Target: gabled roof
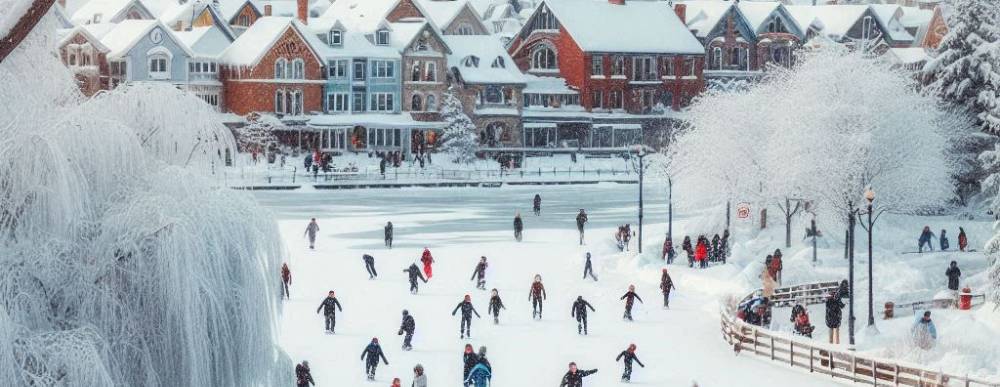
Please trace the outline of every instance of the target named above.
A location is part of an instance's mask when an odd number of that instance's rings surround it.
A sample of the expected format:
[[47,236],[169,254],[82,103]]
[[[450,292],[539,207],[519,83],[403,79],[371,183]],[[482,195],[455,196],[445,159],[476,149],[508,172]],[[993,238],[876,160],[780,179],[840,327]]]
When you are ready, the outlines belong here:
[[229,24],[233,24],[240,10],[245,6],[249,5],[258,17],[263,16],[263,9],[259,8],[252,0],[218,0],[218,4],[217,6],[222,16]]
[[867,5],[821,5],[819,6],[793,6],[789,8],[802,7],[808,7],[812,12],[813,16],[822,23],[822,33],[827,36],[838,39],[845,37],[849,31],[869,9]]
[[139,0],[90,0],[79,8],[73,15],[71,19],[75,24],[89,24],[94,22],[94,16],[100,14],[100,21],[97,23],[108,23],[123,13],[134,5],[146,14],[146,16],[151,18],[154,14]]
[[[667,2],[657,1],[626,1],[625,5],[610,4],[607,0],[545,0],[535,10],[531,18],[537,17],[543,8],[549,9],[583,51],[592,52],[667,53],[680,54],[704,54],[704,47],[680,20]],[[615,26],[607,29],[603,26]]]
[[405,22],[388,23],[387,26],[391,30],[390,37],[390,45],[397,49],[401,52],[414,43],[423,31],[427,31],[441,41],[444,46],[446,55],[452,53],[446,42],[442,38],[443,34],[431,23],[426,21],[407,21]]
[[379,58],[400,59],[400,52],[396,48],[389,46],[381,46],[373,44],[363,33],[348,30],[339,20],[318,18],[320,19],[311,19],[308,27],[314,35],[327,35],[330,30],[335,28],[341,30],[343,35],[343,44],[336,46],[327,46],[323,52],[327,58],[336,57],[340,58],[349,57],[358,57]]
[[902,9],[899,5],[891,4],[870,4],[869,7],[877,19],[883,31],[889,35],[888,38],[894,42],[910,42],[915,38],[908,32],[900,21],[904,14]]
[[917,64],[928,60],[930,57],[926,49],[919,47],[907,47],[905,48],[889,48],[886,53],[886,59],[890,61],[890,63],[901,65],[908,65]]
[[[214,26],[196,27],[186,31],[175,31],[174,35],[182,42],[194,52],[199,55],[211,57],[216,57],[222,52],[234,41],[226,35],[220,27]],[[216,39],[212,34],[216,34],[222,39]]]
[[[337,0],[330,6],[322,16],[324,18],[333,18],[341,20],[349,29],[361,32],[371,32],[378,28],[392,10],[396,8],[401,0]],[[428,13],[424,10],[419,2],[413,1],[414,5],[421,14],[426,16]]]
[[919,28],[928,24],[929,24],[934,14],[934,9],[923,9],[916,7],[900,7],[904,14],[899,19],[905,28]]
[[483,24],[480,13],[465,0],[450,0],[446,1],[438,0],[416,0],[425,12],[425,14],[439,29],[443,30],[447,28],[463,10],[467,9],[475,16],[475,19],[486,32],[490,30]]
[[108,47],[103,44],[98,37],[93,34],[86,26],[77,26],[66,31],[58,44],[60,47],[65,44],[78,34],[83,36],[97,51],[106,53],[110,51]]
[[[451,35],[443,37],[452,50],[452,54],[448,56],[448,68],[457,70],[465,83],[520,84],[526,83],[523,75],[498,38],[490,35]],[[478,59],[476,65],[466,59],[473,56]],[[499,62],[494,68],[495,60]]]
[[790,6],[785,6],[791,16],[802,31],[807,32],[811,27],[817,31],[821,31],[824,27],[822,22],[816,16],[816,10],[811,6],[801,6],[794,5]]
[[696,36],[703,38],[709,34],[727,13],[732,7],[732,3],[721,1],[688,1],[680,3],[686,5],[686,23],[689,29],[695,32]]
[[[776,1],[743,1],[738,3],[738,8],[742,13],[747,21],[756,33],[763,31],[765,25],[772,17],[776,13],[785,15],[793,24],[786,25],[790,32],[800,37],[805,37],[804,28],[795,23],[795,19],[784,5]],[[790,30],[795,28],[795,32]]]
[[154,28],[158,27],[163,30],[164,38],[173,40],[177,45],[183,49],[188,56],[194,56],[190,49],[174,35],[172,31],[160,22],[156,20],[123,20],[105,34],[101,41],[109,50],[108,57],[110,59],[120,58],[124,55],[137,43],[148,35]]
[[59,24],[60,28],[67,29],[72,28],[74,25],[70,19],[66,11],[60,4],[56,3],[50,8],[50,12],[55,16]]
[[305,42],[317,61],[324,64],[325,45],[299,21],[295,18],[283,17],[262,17],[252,25],[224,51],[219,55],[219,62],[236,66],[255,66],[288,29],[292,29]]
[[217,7],[213,6],[211,1],[207,0],[190,0],[186,2],[167,9],[160,15],[158,19],[167,25],[172,26],[179,21],[185,21],[187,26],[191,26],[196,18],[206,11],[210,14],[216,27],[228,37],[230,41],[235,40],[235,35],[229,26],[229,22],[221,13]]

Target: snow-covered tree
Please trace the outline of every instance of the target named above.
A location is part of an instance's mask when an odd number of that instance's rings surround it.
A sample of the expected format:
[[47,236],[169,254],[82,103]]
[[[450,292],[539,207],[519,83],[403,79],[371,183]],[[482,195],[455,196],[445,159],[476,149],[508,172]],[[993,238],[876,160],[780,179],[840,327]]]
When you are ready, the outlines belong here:
[[206,104],[169,84],[142,84],[119,88],[87,100],[79,94],[72,75],[55,55],[57,18],[50,12],[30,35],[0,66],[0,175],[0,324],[0,386],[241,386],[290,385],[291,361],[275,346],[278,303],[277,275],[283,253],[276,224],[245,194],[218,188],[203,172],[224,148],[236,146],[232,136]]
[[475,161],[478,148],[478,140],[475,132],[476,128],[472,121],[464,112],[461,101],[455,95],[454,86],[450,86],[448,91],[442,95],[441,116],[447,124],[442,134],[439,150],[444,153],[454,162],[468,164]]
[[260,150],[266,150],[278,144],[278,139],[274,131],[275,128],[272,122],[264,117],[259,116],[252,119],[245,125],[234,130],[235,137],[241,151],[247,152],[255,149]]

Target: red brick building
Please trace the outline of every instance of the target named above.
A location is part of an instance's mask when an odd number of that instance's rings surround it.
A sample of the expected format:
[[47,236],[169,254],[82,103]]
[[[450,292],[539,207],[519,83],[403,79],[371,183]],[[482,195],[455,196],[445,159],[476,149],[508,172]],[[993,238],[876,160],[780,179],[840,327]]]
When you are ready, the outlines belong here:
[[111,86],[109,80],[109,65],[107,60],[108,48],[103,45],[91,29],[94,29],[99,35],[106,31],[105,26],[86,25],[73,28],[68,31],[58,45],[61,60],[74,74],[79,87],[82,93],[87,96],[91,96],[101,90],[108,90]]

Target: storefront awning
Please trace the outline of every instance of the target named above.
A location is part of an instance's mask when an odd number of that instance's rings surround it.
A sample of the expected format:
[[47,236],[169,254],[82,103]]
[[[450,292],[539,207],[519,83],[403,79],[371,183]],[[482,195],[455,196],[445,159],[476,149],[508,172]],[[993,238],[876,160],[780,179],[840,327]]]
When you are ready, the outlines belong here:
[[409,113],[405,112],[397,114],[339,114],[317,115],[312,117],[308,122],[308,126],[315,128],[329,129],[332,128],[350,128],[356,126],[362,126],[368,128],[392,128],[415,129],[436,129],[443,128],[446,124],[445,122],[427,121],[415,121]]
[[641,130],[642,126],[639,124],[595,124],[594,127],[608,127],[615,130]]
[[546,122],[543,123],[539,122],[528,122],[523,124],[524,129],[525,128],[555,128],[558,126],[554,123]]

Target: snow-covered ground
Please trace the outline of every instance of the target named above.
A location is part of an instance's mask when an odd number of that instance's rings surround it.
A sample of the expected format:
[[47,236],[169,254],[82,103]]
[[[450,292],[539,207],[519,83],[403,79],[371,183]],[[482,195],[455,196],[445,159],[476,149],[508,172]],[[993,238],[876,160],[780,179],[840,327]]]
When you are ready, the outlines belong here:
[[[646,186],[645,255],[617,252],[610,234],[618,224],[632,223],[635,228],[637,185],[603,184],[583,187],[526,187],[339,191],[257,192],[258,200],[275,212],[289,252],[293,283],[280,325],[280,343],[294,361],[309,360],[319,385],[360,385],[364,379],[360,352],[371,337],[379,337],[391,365],[379,369],[377,386],[399,376],[408,386],[414,364],[423,363],[432,386],[458,385],[462,373],[461,352],[465,343],[488,346],[496,386],[556,386],[570,361],[601,372],[587,379],[586,386],[617,385],[622,368],[613,358],[630,343],[638,344],[638,356],[648,367],[634,370],[633,384],[687,386],[696,380],[700,386],[825,386],[836,382],[733,353],[721,340],[717,300],[732,294],[743,294],[756,286],[764,251],[783,246],[783,223],[774,217],[765,233],[735,219],[733,264],[695,271],[679,263],[669,267],[677,287],[669,310],[662,309],[658,286],[661,263],[657,260],[666,228],[666,208],[662,187]],[[876,306],[887,300],[902,302],[926,299],[945,285],[943,271],[949,259],[958,259],[971,286],[982,290],[983,255],[901,255],[893,252],[913,250],[915,234],[924,223],[952,230],[952,246],[956,246],[958,220],[941,218],[886,218],[876,225]],[[926,364],[954,373],[996,374],[997,340],[981,340],[998,334],[997,315],[982,310],[974,312],[935,312],[940,338],[937,348],[925,354],[900,349],[912,318],[878,322],[882,334],[873,339],[859,333],[859,350]],[[805,223],[793,227],[793,248],[785,250],[785,284],[845,278],[841,243],[832,240],[819,251],[820,265],[810,264],[811,252],[798,241]],[[675,208],[675,244],[687,233],[721,233],[722,209],[697,212]],[[469,278],[479,256],[488,256],[487,288],[497,288],[508,309],[502,312],[498,327],[486,318],[488,292],[476,290]],[[436,260],[433,279],[411,296],[403,269],[418,258],[424,246],[431,248]],[[475,307],[485,318],[472,321],[473,340],[460,340],[457,334],[459,319],[449,314],[464,294],[471,294]],[[335,290],[345,310],[337,315],[337,335],[323,334],[323,319],[315,310],[328,290]],[[590,336],[578,337],[569,309],[577,295],[585,296],[598,311],[590,315]],[[528,292],[533,274],[542,274],[548,295],[543,321],[532,321]],[[404,308],[415,316],[417,329],[412,353],[399,350],[403,338],[396,335]],[[646,303],[637,305],[634,323],[622,322],[623,302],[618,299],[632,283]],[[588,209],[587,246],[577,246],[574,217],[579,208]],[[316,251],[310,251],[302,235],[309,217],[317,217],[321,228]],[[975,248],[990,234],[987,222],[962,222]],[[865,321],[864,258],[859,260],[857,309],[859,328]],[[583,254],[592,251],[599,282],[582,281]],[[517,210],[525,219],[525,241],[514,242],[511,221]],[[381,230],[386,221],[394,222],[396,238],[393,250],[384,249]],[[374,254],[380,278],[369,282],[360,256]],[[530,201],[535,192],[542,195],[542,217],[530,215]],[[824,325],[821,307],[810,310],[814,324]],[[787,311],[775,311],[775,322],[787,321]],[[865,251],[863,237],[857,246],[859,254]],[[823,231],[835,235],[843,230]]]

